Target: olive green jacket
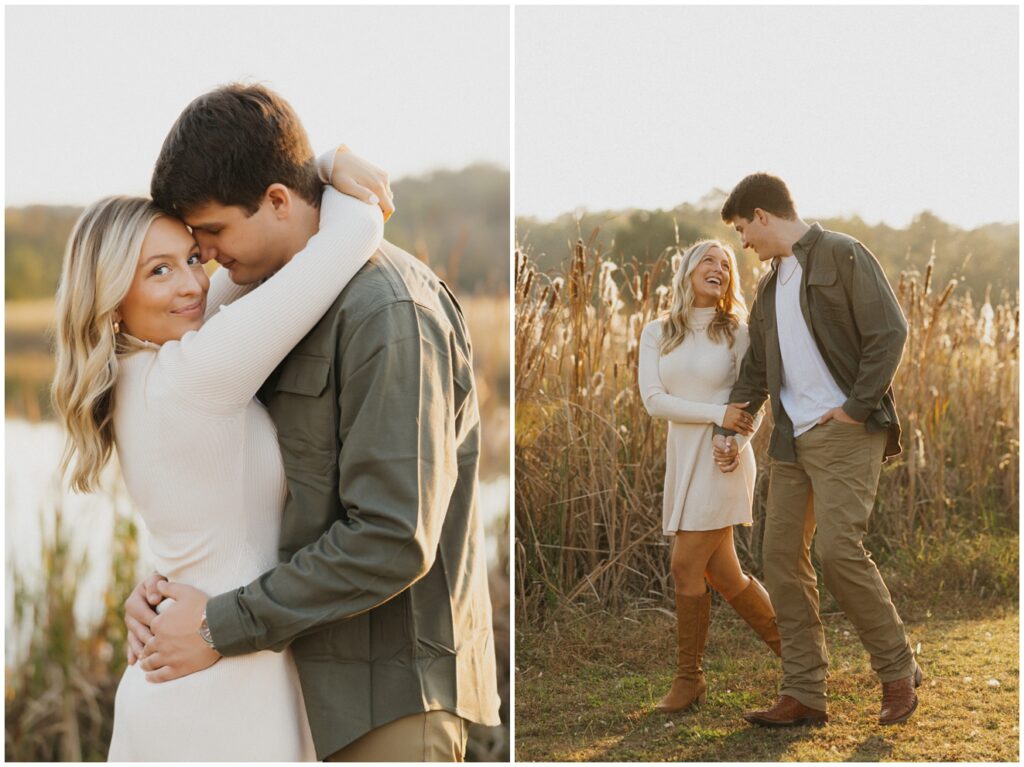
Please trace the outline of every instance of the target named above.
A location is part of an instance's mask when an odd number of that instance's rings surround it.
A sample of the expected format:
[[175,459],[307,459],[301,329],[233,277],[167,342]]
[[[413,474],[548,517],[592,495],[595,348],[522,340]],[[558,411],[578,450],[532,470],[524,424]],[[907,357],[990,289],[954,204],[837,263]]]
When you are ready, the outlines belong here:
[[[830,373],[847,398],[842,407],[848,416],[864,423],[868,432],[887,430],[888,438],[883,460],[900,453],[900,429],[891,384],[901,358],[907,335],[907,324],[897,300],[878,261],[865,246],[852,237],[824,229],[815,223],[792,249],[802,268],[799,307]],[[782,381],[782,364],[776,317],[775,300],[778,258],[758,285],[749,320],[750,344],[730,396],[730,402],[750,401],[746,409],[754,415],[770,395],[774,422],[768,452],[775,459],[792,462],[796,460],[794,427],[779,398]],[[736,433],[715,426],[715,433],[730,434]]]
[[483,528],[477,504],[480,425],[468,332],[458,303],[436,275],[410,255],[385,241],[312,331],[292,350],[259,393],[277,427],[289,492],[282,523],[279,565],[243,588],[211,598],[206,612],[215,646],[224,656],[293,648],[318,757],[322,759],[375,728],[406,715],[442,709],[472,721],[496,726],[499,706]]

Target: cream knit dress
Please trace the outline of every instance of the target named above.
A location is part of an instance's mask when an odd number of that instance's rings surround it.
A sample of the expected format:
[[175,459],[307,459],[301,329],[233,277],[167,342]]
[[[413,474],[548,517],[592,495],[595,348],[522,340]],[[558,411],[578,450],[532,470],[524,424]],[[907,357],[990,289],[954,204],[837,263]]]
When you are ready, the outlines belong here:
[[[738,524],[750,524],[756,465],[748,437],[736,436],[740,447],[739,466],[731,473],[722,473],[715,464],[712,451],[713,426],[722,424],[732,387],[749,344],[748,328],[744,323],[739,326],[732,349],[725,343],[712,342],[705,331],[716,309],[691,309],[691,333],[664,357],[659,350],[662,333],[662,320],[656,320],[646,325],[641,334],[638,377],[642,401],[651,416],[668,420],[667,449],[663,507],[663,533],[671,536],[677,532],[714,530]],[[762,422],[760,412],[755,419],[755,430]]]
[[[148,528],[158,572],[213,595],[242,586],[277,564],[281,514],[286,497],[286,482],[274,424],[254,396],[266,377],[312,328],[379,245],[383,228],[381,210],[328,188],[322,201],[320,230],[290,262],[250,294],[231,283],[224,268],[212,277],[205,325],[178,340],[147,348],[119,361],[114,418],[116,448],[127,486]],[[290,653],[261,652],[222,659],[206,670],[165,683],[148,683],[138,664],[127,667],[116,694],[113,736],[108,758],[112,761],[287,761],[316,760],[297,675]]]

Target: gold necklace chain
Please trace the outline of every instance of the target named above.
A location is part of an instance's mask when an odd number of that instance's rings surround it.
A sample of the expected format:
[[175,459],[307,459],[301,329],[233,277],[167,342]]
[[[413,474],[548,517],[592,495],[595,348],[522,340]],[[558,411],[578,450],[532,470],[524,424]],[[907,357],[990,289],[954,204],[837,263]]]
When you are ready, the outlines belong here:
[[[780,275],[779,279],[782,285],[787,285],[792,278],[795,274],[799,266],[794,267],[788,277],[784,278],[781,277],[781,267],[782,263],[780,260],[779,272],[780,270]],[[795,259],[795,256],[792,257]]]

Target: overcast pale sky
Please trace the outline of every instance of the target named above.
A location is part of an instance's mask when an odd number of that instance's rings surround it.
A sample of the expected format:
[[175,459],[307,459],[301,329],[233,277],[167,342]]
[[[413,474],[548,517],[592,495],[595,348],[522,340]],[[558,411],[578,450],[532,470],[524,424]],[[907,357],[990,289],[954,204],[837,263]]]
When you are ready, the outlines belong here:
[[70,7],[6,7],[6,204],[84,204],[107,194],[148,194],[149,176],[165,135],[181,110],[195,97],[216,86],[237,79],[257,80],[282,93],[300,115],[317,152],[342,141],[398,178],[442,167],[457,169],[479,160],[509,167],[509,8],[500,7],[278,7],[272,6]]
[[809,217],[851,214],[901,227],[924,208],[962,227],[1019,219],[1018,12],[1017,7],[731,7],[519,7],[516,12],[516,213],[547,218],[575,209],[666,208],[698,200],[715,187],[727,190],[748,173],[765,170],[785,178],[801,213]]

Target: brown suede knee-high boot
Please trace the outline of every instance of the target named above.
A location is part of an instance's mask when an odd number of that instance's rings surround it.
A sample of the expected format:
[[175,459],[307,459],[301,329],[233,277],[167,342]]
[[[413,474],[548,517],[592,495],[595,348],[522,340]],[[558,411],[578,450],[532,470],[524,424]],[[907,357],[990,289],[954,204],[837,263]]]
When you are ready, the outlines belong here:
[[666,713],[681,711],[689,708],[695,703],[703,703],[706,698],[706,683],[701,663],[708,631],[710,615],[711,594],[708,590],[703,596],[695,597],[676,594],[678,646],[677,673],[669,692],[656,706],[655,711]]
[[776,655],[781,657],[781,641],[775,618],[775,613],[766,590],[754,577],[748,575],[749,581],[748,586],[728,602],[735,610],[761,638]]

